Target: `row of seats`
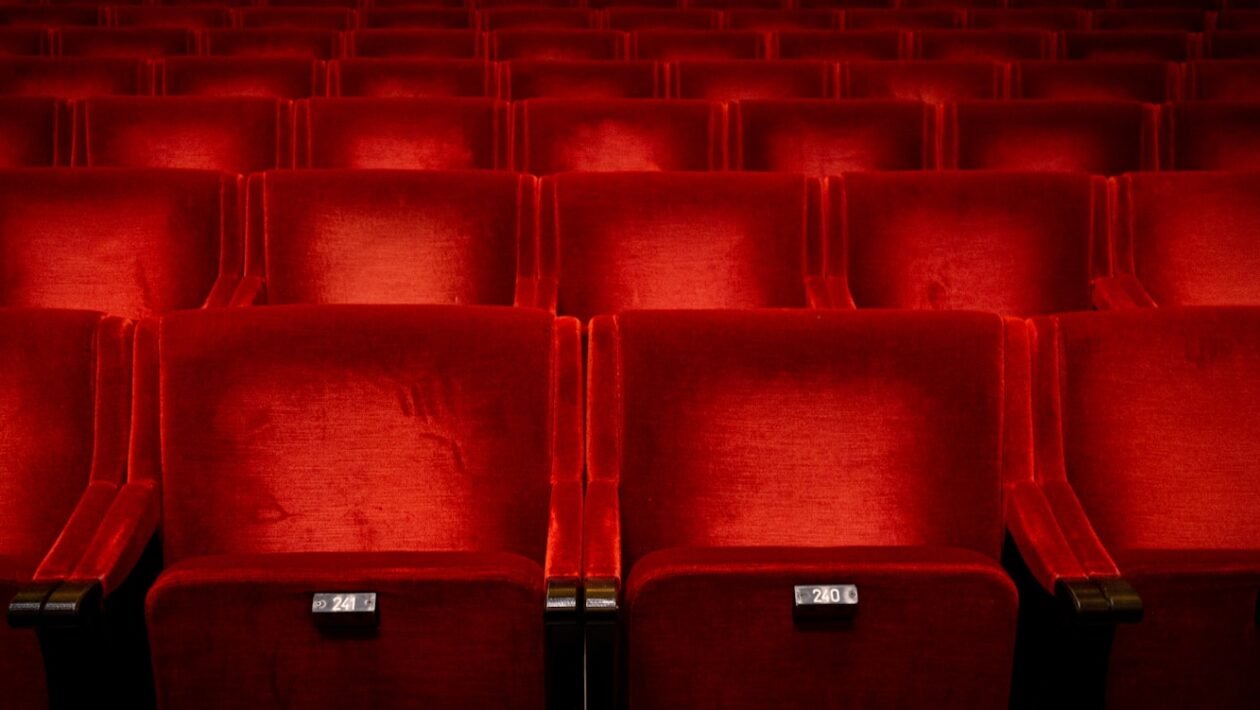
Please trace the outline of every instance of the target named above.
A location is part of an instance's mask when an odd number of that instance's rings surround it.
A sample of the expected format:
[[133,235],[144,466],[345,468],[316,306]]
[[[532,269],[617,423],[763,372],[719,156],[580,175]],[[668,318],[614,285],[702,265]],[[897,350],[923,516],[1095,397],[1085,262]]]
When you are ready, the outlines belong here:
[[415,9],[527,9],[536,13],[557,9],[628,10],[783,10],[806,11],[822,9],[899,9],[905,11],[921,11],[946,9],[996,15],[1043,12],[1118,10],[1131,11],[1155,11],[1190,10],[1201,12],[1245,13],[1260,10],[1260,0],[99,0],[4,0],[0,6],[36,6],[91,5],[130,7],[207,7],[329,8],[354,10]]
[[262,304],[415,303],[534,306],[584,318],[636,308],[758,308],[767,307],[977,309],[1023,316],[1104,307],[1260,304],[1256,234],[1260,232],[1260,173],[1147,173],[1108,180],[1077,174],[987,172],[851,174],[821,182],[795,175],[736,173],[572,173],[542,179],[500,172],[282,171],[254,175],[244,187],[236,177],[193,170],[54,170],[0,171],[0,306],[90,308],[132,316],[209,306]]
[[[24,617],[59,614],[91,588],[114,600],[152,540],[161,544],[161,569],[143,607],[159,707],[415,707],[545,707],[545,609],[573,614],[584,590],[586,620],[620,627],[624,706],[631,708],[883,706],[1006,709],[1014,672],[1061,684],[1055,668],[1016,657],[1017,619],[1057,593],[1069,615],[1114,629],[1105,687],[1107,708],[1251,708],[1260,693],[1256,617],[1260,572],[1259,477],[1260,309],[1164,309],[1052,316],[1029,322],[978,313],[633,312],[594,320],[584,368],[578,323],[534,310],[453,307],[305,307],[186,312],[137,323],[81,311],[0,310],[0,411],[13,411],[0,497],[3,588],[24,591]],[[39,652],[32,633],[4,628],[0,683],[14,707],[39,707]],[[313,593],[374,593],[375,606],[349,630],[321,626]],[[847,605],[800,610],[797,585],[833,585]],[[1006,535],[1034,585],[1017,591],[1016,562],[1002,560]],[[1077,638],[1064,655],[1089,653],[1094,636]]]
[[[1249,169],[1260,165],[1260,103],[1196,102],[1158,106],[1133,102],[1038,101],[968,101],[938,106],[915,101],[798,99],[736,101],[620,99],[532,99],[513,104],[485,98],[409,99],[331,98],[290,101],[258,98],[159,97],[106,97],[67,102],[41,97],[0,97],[0,167],[109,167],[205,169],[241,173],[288,167],[434,170],[509,169],[539,175],[566,172],[754,170],[824,175],[856,171],[936,169],[1069,171],[1108,175],[1154,169],[1219,170]],[[824,74],[800,77],[821,84]],[[761,81],[779,81],[775,75],[762,75]]]
[[820,59],[833,61],[907,58],[1006,61],[1046,59],[1179,62],[1197,59],[1260,59],[1260,30],[1215,32],[1202,35],[1182,32],[1070,31],[1058,33],[1022,30],[949,30],[908,33],[895,30],[787,30],[768,32],[753,30],[652,30],[522,29],[485,32],[454,29],[378,29],[343,32],[326,30],[272,29],[78,28],[53,29],[0,28],[0,56],[130,57],[137,58],[195,55],[253,57],[282,56],[329,60],[341,57],[483,58],[495,60],[609,60],[636,59],[660,61],[734,59]]

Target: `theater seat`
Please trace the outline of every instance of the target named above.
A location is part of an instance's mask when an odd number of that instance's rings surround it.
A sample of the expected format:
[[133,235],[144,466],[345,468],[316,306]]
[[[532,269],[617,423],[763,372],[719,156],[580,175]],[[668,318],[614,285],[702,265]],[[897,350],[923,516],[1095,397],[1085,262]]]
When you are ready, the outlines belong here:
[[357,31],[345,35],[346,57],[417,58],[476,58],[481,56],[480,34],[471,30],[374,29]]
[[645,7],[612,7],[604,11],[604,23],[610,29],[627,32],[641,30],[717,30],[722,22],[722,13],[708,9],[660,9]]
[[1117,179],[1113,221],[1115,278],[1107,280],[1100,289],[1100,305],[1116,308],[1139,306],[1260,305],[1260,284],[1255,277],[1260,265],[1255,236],[1260,228],[1260,213],[1253,198],[1260,186],[1260,172],[1173,172],[1156,174],[1132,174]]
[[[1022,324],[990,314],[743,312],[653,312],[599,317],[591,324],[585,568],[589,619],[621,606],[627,708],[697,707],[719,698],[729,707],[880,707],[1007,708],[1018,604],[1016,589],[1001,567],[1003,477],[1027,458],[1027,437],[1003,428],[1004,413],[1028,394],[1007,378],[1007,340],[1017,340]],[[832,587],[858,604],[810,616],[793,608],[798,585],[855,585],[850,591]]]
[[19,27],[95,27],[101,24],[102,9],[91,4],[55,6],[38,6],[15,4],[0,7],[0,26]]
[[1233,10],[1216,13],[1215,23],[1212,28],[1216,30],[1260,30],[1260,11],[1252,10]]
[[836,96],[838,83],[836,66],[828,62],[803,60],[765,61],[751,63],[737,61],[680,61],[672,64],[670,84],[674,97],[730,101],[748,99],[806,98],[832,98]]
[[0,96],[0,168],[33,167],[44,167],[69,164],[68,128],[71,118],[68,106],[60,100],[44,97],[22,97]]
[[1107,274],[1105,180],[1080,174],[998,172],[870,173],[831,178],[829,187],[828,284],[832,304],[854,303],[859,308],[901,308],[943,310],[976,309],[1023,316],[1091,308],[1090,279]]
[[232,23],[227,7],[212,5],[170,6],[119,5],[106,8],[109,27],[154,27],[178,28],[194,30],[228,27]]
[[976,61],[912,61],[908,62],[848,62],[841,67],[842,86],[841,95],[847,98],[869,98],[910,100],[939,103],[973,99],[992,99],[1005,98],[1007,91],[1007,68],[999,63]]
[[1158,31],[1088,31],[1084,32],[1065,32],[1060,35],[1059,58],[1074,60],[1166,61],[1181,62],[1197,58],[1200,48],[1196,35],[1182,32]]
[[[141,327],[137,344],[137,430],[129,474],[103,528],[74,572],[74,582],[99,583],[108,600],[149,539],[160,540],[164,568],[147,597],[145,616],[160,707],[286,704],[316,710],[346,707],[369,697],[383,707],[403,707],[420,697],[433,706],[545,708],[544,611],[550,588],[575,582],[580,563],[581,472],[578,324],[536,310],[379,306],[296,306],[181,313]],[[377,616],[350,628],[328,628],[312,612],[314,594],[375,593]]]
[[506,104],[486,98],[389,99],[338,98],[334,99],[313,99],[298,103],[296,115],[297,163],[299,167],[320,168],[380,168],[437,170],[506,168],[509,160],[508,110]]
[[1186,69],[1186,98],[1191,99],[1230,101],[1260,101],[1260,60],[1232,60],[1230,61],[1201,61],[1188,63]]
[[[1108,708],[1177,707],[1248,708],[1260,694],[1260,680],[1253,671],[1260,659],[1260,642],[1256,635],[1256,601],[1260,580],[1260,527],[1253,512],[1260,490],[1253,463],[1260,446],[1254,398],[1260,373],[1260,312],[1245,308],[1159,309],[1072,315],[1036,320],[1036,379],[1045,383],[1036,390],[1037,473],[1045,489],[1053,492],[1058,523],[1071,553],[1090,581],[1125,582],[1143,612],[1139,623],[1114,624],[1103,697]],[[1044,580],[1077,576],[1056,564],[1045,566]]]
[[76,106],[77,120],[74,165],[84,167],[178,168],[212,170],[241,173],[291,166],[289,127],[292,119],[290,102],[264,98],[208,97],[108,97],[83,100]]
[[0,95],[53,96],[65,99],[75,99],[91,96],[147,94],[149,89],[149,79],[146,65],[140,60],[109,58],[64,58],[13,57],[0,59]]
[[932,60],[1009,62],[1026,60],[1053,59],[1055,50],[1053,33],[1029,30],[925,30],[913,33],[912,56],[917,59]]
[[[19,590],[55,583],[73,570],[122,479],[126,458],[130,386],[130,321],[87,311],[0,308],[0,409],[7,424],[0,444],[6,463],[0,470],[0,596],[6,608]],[[6,707],[40,710],[49,706],[44,667],[36,633],[0,623],[0,675]]]
[[242,261],[237,204],[237,177],[209,171],[41,169],[0,171],[0,262],[4,277],[0,279],[0,306],[63,308],[91,308],[130,317],[209,305],[223,305],[241,276]]
[[694,171],[719,170],[724,167],[725,108],[721,103],[696,100],[609,99],[601,100],[560,99],[535,99],[515,104],[515,169],[536,174],[572,171]]
[[495,97],[498,93],[494,64],[478,59],[418,59],[358,58],[332,62],[328,64],[329,91],[332,96],[388,98]]
[[1204,39],[1205,46],[1203,55],[1208,58],[1223,59],[1248,59],[1255,60],[1260,59],[1260,30],[1250,30],[1248,31],[1234,31],[1216,32],[1206,35]]
[[373,8],[359,10],[359,26],[363,28],[380,29],[475,29],[476,17],[473,12],[462,8],[432,7],[420,6],[416,7],[386,8]]
[[816,183],[798,175],[719,173],[570,173],[544,178],[540,213],[542,236],[537,265],[524,265],[522,273],[536,273],[543,289],[537,304],[555,306],[560,313],[585,319],[597,314],[644,308],[729,308],[802,307],[814,303],[819,253],[817,234],[818,197]]
[[353,29],[357,23],[356,14],[348,9],[324,7],[304,7],[298,8],[276,7],[254,7],[233,10],[236,27],[250,29],[288,29],[341,31]]
[[963,10],[955,8],[870,9],[865,8],[853,8],[845,11],[844,18],[845,28],[849,30],[894,30],[959,29],[963,27],[965,14]]
[[596,99],[629,98],[662,98],[666,95],[667,77],[664,65],[646,61],[609,61],[589,60],[581,61],[518,60],[499,64],[499,79],[504,99],[517,100],[535,98]]
[[1233,102],[1201,102],[1195,101],[1166,106],[1164,111],[1166,152],[1165,161],[1167,169],[1194,170],[1244,170],[1260,168],[1260,102],[1241,103]]
[[1195,9],[1157,9],[1140,10],[1128,9],[1095,11],[1092,16],[1092,28],[1098,30],[1114,30],[1203,32],[1207,27],[1208,13]]
[[1051,8],[1013,9],[989,9],[979,8],[971,10],[967,13],[967,27],[974,29],[1026,30],[1053,31],[1080,30],[1087,29],[1090,15],[1081,9],[1049,7]]
[[936,111],[929,105],[915,101],[895,100],[780,100],[776,101],[743,101],[731,107],[731,168],[758,171],[797,172],[818,176],[865,170],[914,170],[936,166]]
[[697,31],[675,30],[642,30],[632,34],[630,40],[632,57],[636,59],[662,61],[762,59],[768,55],[765,33],[748,30]]
[[522,29],[518,30],[503,30],[487,34],[489,57],[499,61],[512,60],[617,60],[627,58],[626,35],[617,31],[586,29]]
[[341,53],[341,37],[338,31],[311,29],[282,29],[254,28],[250,29],[226,29],[206,30],[201,33],[204,54],[223,56],[262,57],[292,57],[321,60],[336,59]]
[[48,31],[41,28],[13,27],[0,27],[0,57],[11,57],[38,56],[48,53],[50,46],[50,37]]
[[166,59],[154,65],[155,94],[171,96],[242,96],[281,99],[301,99],[325,94],[323,63],[301,58],[279,57],[181,57]]
[[968,101],[946,106],[942,166],[947,168],[1075,171],[1109,175],[1158,167],[1157,108],[1136,102],[1062,101]]
[[765,32],[772,32],[784,30],[841,30],[842,14],[829,10],[807,10],[799,9],[789,10],[735,9],[725,12],[726,29],[739,30],[753,30]]
[[52,35],[52,55],[78,57],[114,57],[140,59],[149,59],[167,56],[191,55],[197,53],[197,37],[191,30],[172,28],[93,28],[71,27],[57,30]]
[[909,57],[909,36],[899,31],[880,30],[866,31],[853,30],[841,32],[807,31],[783,31],[773,34],[773,56],[782,59],[809,59],[839,61],[884,61],[901,59]]
[[534,8],[517,6],[496,8],[480,11],[479,26],[482,31],[492,31],[502,29],[544,28],[551,29],[587,29],[596,27],[598,16],[594,11],[574,8]]
[[1179,99],[1183,77],[1179,64],[1163,62],[1085,61],[1077,62],[1051,62],[1021,62],[1012,66],[1012,95],[1017,98],[1068,100],[1116,100],[1158,103]]
[[[268,172],[250,178],[247,277],[233,300],[241,304],[253,303],[263,296],[268,304],[325,303],[419,303],[479,305],[512,305],[516,294],[516,255],[537,249],[533,235],[536,179],[500,171],[432,172],[338,170]],[[534,289],[525,279],[519,286],[528,306]]]

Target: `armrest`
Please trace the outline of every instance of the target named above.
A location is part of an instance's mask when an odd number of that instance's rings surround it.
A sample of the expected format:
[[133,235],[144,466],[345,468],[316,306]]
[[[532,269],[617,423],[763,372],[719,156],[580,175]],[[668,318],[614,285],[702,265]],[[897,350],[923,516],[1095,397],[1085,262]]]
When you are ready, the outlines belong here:
[[120,488],[114,483],[97,481],[89,483],[54,544],[33,574],[32,581],[39,583],[54,583],[63,581],[73,573],[75,567],[82,558],[118,493]]
[[240,282],[240,278],[220,275],[216,280],[202,307],[205,308],[222,308],[230,305],[235,291]]
[[101,584],[103,594],[107,595],[124,581],[134,567],[157,530],[160,513],[157,487],[153,482],[132,482],[123,486],[102,520],[99,529],[79,562],[69,577],[72,582]]
[[1154,307],[1158,305],[1146,291],[1134,275],[1125,275],[1097,278],[1092,283],[1092,299],[1095,307],[1101,310],[1115,310]]
[[247,274],[236,284],[225,304],[228,307],[243,307],[255,305],[261,302],[264,285],[263,279],[259,276],[252,274]]
[[576,480],[555,482],[552,487],[547,551],[544,574],[547,586],[546,609],[548,614],[568,615],[576,614],[578,605],[578,590],[581,579],[583,494],[581,482]]
[[621,586],[621,551],[618,485],[613,481],[597,480],[588,483],[585,508],[584,535],[583,581],[586,591],[585,612],[599,614],[616,613],[618,606],[618,597]]

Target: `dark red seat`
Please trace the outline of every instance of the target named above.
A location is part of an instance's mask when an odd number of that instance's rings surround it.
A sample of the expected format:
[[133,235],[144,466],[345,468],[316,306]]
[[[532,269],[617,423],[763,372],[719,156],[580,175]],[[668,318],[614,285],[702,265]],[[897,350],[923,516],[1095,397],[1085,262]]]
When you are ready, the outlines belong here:
[[663,9],[632,7],[613,7],[604,11],[604,23],[610,29],[629,32],[641,30],[717,30],[722,23],[722,14],[715,10],[703,9]]
[[1193,101],[1166,106],[1164,112],[1165,151],[1163,168],[1182,170],[1252,170],[1260,168],[1260,102],[1214,102]]
[[154,65],[155,94],[170,96],[241,96],[286,99],[299,99],[323,95],[325,91],[324,63],[301,58],[281,57],[179,57],[166,59]]
[[53,96],[65,99],[74,99],[92,96],[121,95],[140,95],[149,93],[149,77],[148,68],[143,61],[123,58],[37,57],[0,58],[0,95]]
[[111,6],[106,9],[109,25],[115,27],[140,27],[177,28],[195,30],[227,27],[231,25],[231,17],[227,8],[220,6]]
[[940,61],[996,61],[1005,62],[1054,58],[1055,48],[1053,33],[1030,30],[973,30],[926,30],[913,33],[912,56],[917,59]]
[[414,58],[436,59],[441,58],[479,58],[482,54],[481,35],[475,31],[458,29],[371,29],[348,33],[345,37],[345,52],[347,57]]
[[609,30],[581,29],[521,29],[517,30],[500,30],[487,35],[489,57],[498,61],[526,59],[535,60],[618,60],[628,58],[625,33]]
[[836,65],[828,62],[804,60],[764,61],[750,63],[738,60],[728,61],[682,61],[671,64],[670,86],[674,97],[728,101],[749,99],[810,98],[831,98],[837,96],[838,82]]
[[52,54],[59,56],[106,57],[149,59],[167,56],[189,55],[197,53],[197,38],[195,33],[187,29],[134,27],[122,28],[88,28],[72,27],[58,29],[52,35]]
[[322,60],[334,59],[341,55],[341,35],[338,31],[313,29],[279,29],[257,28],[253,29],[222,29],[206,30],[202,32],[203,53],[217,56],[278,57],[295,57]]
[[15,4],[0,6],[0,26],[15,27],[93,27],[105,24],[102,20],[103,8],[90,4],[59,6],[39,6]]
[[367,29],[426,29],[430,30],[449,29],[476,29],[476,16],[473,12],[460,8],[430,7],[402,7],[400,8],[383,8],[363,9],[359,11],[359,27]]
[[331,96],[389,98],[495,97],[499,94],[494,64],[480,59],[353,58],[328,63],[329,92]]
[[552,8],[505,7],[480,11],[479,26],[482,31],[493,31],[503,29],[591,29],[597,26],[598,15],[594,11],[574,8]]
[[1216,59],[1260,59],[1260,30],[1250,30],[1246,31],[1230,31],[1210,33],[1204,37],[1204,57]]
[[733,30],[753,30],[767,32],[786,30],[841,30],[842,17],[840,13],[829,10],[799,10],[733,9],[725,13],[726,28]]
[[642,30],[632,33],[630,40],[632,57],[636,59],[661,61],[762,59],[768,56],[765,33],[749,30],[696,31],[680,30]]
[[597,60],[575,61],[517,60],[499,64],[500,85],[503,98],[513,100],[536,98],[595,99],[626,98],[665,98],[668,78],[664,64],[646,61],[603,61]]
[[0,27],[0,57],[14,57],[37,56],[49,53],[51,39],[48,31],[41,28],[17,27]]
[[1206,29],[1208,14],[1201,10],[1169,8],[1171,9],[1151,9],[1101,10],[1093,13],[1092,28],[1096,30],[1142,30],[1197,32],[1202,32]]
[[845,28],[849,30],[894,30],[959,29],[964,26],[964,11],[956,8],[879,9],[856,8],[846,10],[844,16]]
[[353,11],[341,8],[325,7],[302,7],[298,8],[276,7],[256,7],[232,10],[236,27],[248,29],[321,30],[341,31],[353,29],[357,26],[357,16]]
[[69,133],[67,129],[71,121],[70,109],[63,101],[53,98],[34,96],[2,96],[0,100],[0,168],[35,167],[45,167],[69,164]]
[[1097,61],[1063,62],[1047,61],[1043,62],[1020,62],[1011,67],[1011,93],[1014,98],[1069,100],[1117,100],[1159,103],[1179,99],[1184,76],[1179,64],[1168,62],[1143,62]]
[[1198,36],[1191,33],[1168,31],[1086,31],[1082,32],[1065,32],[1060,35],[1059,58],[1073,60],[1144,61],[1162,61],[1181,62],[1197,58],[1200,50]]
[[910,38],[908,34],[897,31],[879,30],[869,31],[851,30],[842,32],[820,31],[784,31],[776,33],[773,38],[773,56],[782,59],[810,59],[840,61],[885,61],[908,58],[910,49]]
[[912,100],[934,103],[941,103],[972,99],[999,99],[1007,95],[1007,69],[1003,64],[983,61],[910,61],[906,62],[849,62],[841,66],[842,97],[851,98],[870,98]]
[[1059,31],[1088,29],[1089,14],[1083,10],[1068,8],[1045,8],[1041,9],[973,9],[967,13],[967,26],[973,29]]
[[1231,101],[1260,101],[1260,60],[1230,60],[1228,61],[1201,61],[1188,63],[1186,69],[1186,99],[1193,99]]

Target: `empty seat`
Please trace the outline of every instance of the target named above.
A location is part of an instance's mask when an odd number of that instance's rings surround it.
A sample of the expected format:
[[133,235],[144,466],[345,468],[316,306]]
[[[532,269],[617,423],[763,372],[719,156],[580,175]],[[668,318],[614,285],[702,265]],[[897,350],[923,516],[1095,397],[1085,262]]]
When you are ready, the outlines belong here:
[[892,8],[896,4],[895,0],[795,0],[796,7],[800,9],[819,9],[846,10],[860,8]]
[[110,27],[156,27],[179,28],[195,30],[227,27],[232,23],[226,7],[214,6],[114,6],[107,9]]
[[750,30],[698,31],[675,30],[644,30],[633,33],[631,37],[632,57],[639,59],[663,61],[757,59],[767,57],[766,37],[764,33]]
[[378,30],[362,30],[346,35],[346,56],[359,57],[415,58],[475,58],[481,56],[480,34],[471,30],[436,30],[382,29]]
[[1055,49],[1053,33],[1028,30],[926,30],[914,33],[912,54],[914,58],[928,60],[981,61],[1011,61],[1045,59],[1053,58]]
[[1205,45],[1204,56],[1208,58],[1221,59],[1260,59],[1260,30],[1250,30],[1248,31],[1239,31],[1217,32],[1206,35],[1204,41]]
[[160,95],[233,96],[297,99],[322,95],[324,91],[324,73],[322,63],[302,58],[278,57],[177,57],[157,62],[154,68],[155,92]]
[[1260,102],[1239,103],[1233,102],[1187,102],[1167,107],[1164,113],[1166,150],[1164,167],[1169,169],[1196,170],[1246,170],[1260,168]]
[[851,62],[842,66],[842,95],[848,98],[875,98],[912,100],[939,103],[971,99],[997,99],[1006,96],[1007,70],[1002,64],[979,61],[913,61],[909,62]]
[[288,29],[329,30],[337,31],[353,29],[356,23],[356,14],[349,10],[338,8],[305,7],[301,8],[267,7],[238,9],[233,11],[236,26],[242,28]]
[[1260,30],[1260,11],[1252,10],[1218,12],[1212,29],[1221,30]]
[[0,168],[31,167],[44,167],[68,164],[67,126],[70,121],[69,108],[61,101],[54,98],[31,96],[0,96]]
[[373,9],[405,9],[428,8],[466,8],[465,0],[372,0],[368,5]]
[[[746,707],[1007,707],[1018,605],[1016,588],[1001,566],[1003,478],[1027,456],[1028,442],[1008,446],[1003,411],[1028,405],[1019,381],[1008,382],[1004,345],[1017,325],[991,314],[652,312],[598,318],[591,327],[587,530],[609,531],[586,540],[586,587],[606,590],[623,614],[627,708],[687,707],[701,698],[727,697]],[[827,585],[859,605],[853,614],[796,614],[793,601],[812,593],[798,585]]]
[[671,10],[685,4],[679,0],[586,0],[586,5],[591,8],[602,9],[628,9],[637,10],[641,9],[664,10]]
[[833,30],[841,28],[841,14],[830,10],[766,10],[746,9],[744,10],[731,10],[726,13],[726,25],[727,29],[742,30],[774,31],[787,30]]
[[515,169],[536,174],[572,171],[696,171],[719,170],[724,167],[725,108],[721,103],[695,100],[610,99],[599,100],[572,99],[532,99],[515,105]]
[[1207,13],[1200,10],[1174,9],[1151,9],[1147,10],[1101,10],[1093,13],[1092,28],[1098,30],[1159,30],[1189,32],[1203,32],[1206,26]]
[[386,8],[364,9],[359,11],[359,26],[363,28],[383,29],[475,29],[476,15],[470,11],[458,8],[428,7],[404,7],[402,8]]
[[659,9],[649,8],[620,7],[604,10],[605,24],[609,29],[624,31],[653,30],[716,30],[721,25],[722,15],[717,11],[705,9]]
[[196,36],[192,31],[176,28],[76,28],[58,29],[53,35],[53,54],[65,56],[116,57],[141,59],[195,54],[197,49]]
[[299,167],[324,168],[385,168],[438,170],[507,168],[509,156],[508,114],[507,105],[488,98],[381,99],[366,98],[339,98],[335,99],[312,99],[298,104],[296,118],[297,158]]
[[824,101],[814,100],[788,100],[784,101],[742,101],[731,108],[731,168],[761,171],[798,172],[817,176],[867,170],[912,170],[934,167],[936,162],[936,113],[931,106],[915,101],[881,100]]
[[617,31],[585,29],[523,29],[519,30],[503,30],[487,34],[488,51],[491,58],[499,61],[523,59],[542,60],[607,60],[624,59],[627,55],[625,34]]
[[967,13],[967,26],[973,29],[1029,30],[1050,31],[1081,30],[1088,28],[1089,14],[1079,9],[1063,8],[1046,8],[1042,9],[974,9]]
[[729,101],[747,99],[804,98],[828,98],[836,96],[837,86],[836,66],[828,62],[801,60],[749,62],[739,61],[684,61],[671,64],[671,86],[674,97]]
[[266,98],[193,96],[189,97],[112,97],[85,99],[78,104],[78,134],[76,138],[75,165],[87,167],[178,168],[213,170],[241,173],[291,166],[289,129],[291,114],[289,102]]
[[744,9],[775,10],[786,9],[792,4],[792,0],[685,0],[688,7],[714,8],[723,10]]
[[[6,462],[0,473],[0,596],[6,603],[33,581],[53,585],[73,568],[104,513],[125,469],[128,422],[131,323],[87,311],[0,308],[0,407],[7,421],[2,445]],[[0,623],[0,654],[6,659],[0,670],[7,704],[17,708],[43,708],[49,705],[40,645],[34,631],[13,629]],[[73,519],[71,535],[59,533]]]
[[1048,62],[1022,62],[1013,66],[1011,72],[1012,94],[1015,98],[1082,100],[1121,100],[1159,103],[1179,98],[1182,81],[1182,72],[1178,64],[1165,62],[1084,61],[1078,62]]
[[845,11],[844,19],[846,30],[914,30],[937,29],[959,29],[963,27],[964,14],[962,10],[946,8],[906,9],[874,9],[858,8]]
[[[535,310],[380,306],[294,307],[184,312],[141,327],[137,345],[138,435],[127,483],[120,491],[108,523],[75,573],[75,580],[99,581],[108,599],[151,538],[161,539],[163,570],[148,595],[145,615],[160,706],[268,704],[280,696],[311,710],[346,707],[370,695],[383,705],[401,706],[420,696],[433,704],[541,708],[545,705],[544,612],[548,587],[575,580],[580,558],[581,430],[578,324]],[[374,593],[380,616],[370,628],[330,630],[311,620],[312,592],[350,592]],[[214,598],[248,599],[248,604],[210,604]],[[402,660],[412,653],[432,660],[418,666]],[[255,638],[242,645],[243,627]]]
[[237,208],[237,177],[201,171],[40,169],[0,172],[0,239],[5,277],[0,280],[0,305],[63,308],[91,308],[131,317],[224,302],[241,275],[241,249]]
[[1060,37],[1059,58],[1075,60],[1173,61],[1178,62],[1196,58],[1199,50],[1196,35],[1179,32],[1139,31],[1126,32],[1089,31],[1085,32],[1065,32]]
[[538,274],[541,285],[552,284],[550,298],[539,298],[540,305],[555,305],[561,313],[582,317],[642,308],[714,308],[802,307],[812,303],[819,260],[816,183],[798,175],[735,173],[569,173],[543,179],[540,216],[543,232],[537,266],[524,272]]
[[6,27],[0,27],[0,57],[37,56],[48,53],[50,37],[48,32],[40,28]]
[[480,13],[480,29],[484,31],[521,28],[574,29],[594,28],[598,18],[594,11],[572,8],[549,8],[505,7],[485,10]]
[[582,61],[518,60],[499,64],[500,84],[503,98],[513,100],[536,98],[603,99],[612,98],[661,98],[665,96],[667,79],[664,66],[655,62],[643,61],[619,61],[615,62],[594,60]]
[[298,57],[312,59],[334,59],[341,54],[340,34],[335,31],[299,29],[257,29],[206,30],[202,32],[203,52],[210,55],[261,57],[271,56]]
[[1232,60],[1230,61],[1201,61],[1189,63],[1186,69],[1186,98],[1193,99],[1232,101],[1260,101],[1260,60]]
[[1111,3],[1107,0],[1008,0],[1008,6],[1013,10],[1041,10],[1060,9],[1093,10],[1106,9]]
[[[510,7],[528,7],[540,9],[555,8],[573,8],[583,4],[580,0],[467,0],[466,4],[471,7],[482,10]],[[413,4],[418,0],[389,0],[396,3]]]
[[57,27],[95,27],[101,24],[102,12],[96,5],[82,5],[56,6],[5,5],[0,7],[0,26]]
[[328,69],[330,96],[385,98],[494,97],[498,91],[493,63],[477,59],[419,59],[360,58],[342,60],[330,63]]
[[884,61],[906,58],[909,53],[909,36],[897,31],[847,31],[841,32],[819,31],[781,31],[774,35],[774,56],[783,59],[814,59],[838,61]]
[[1103,178],[1076,174],[1000,172],[906,173],[859,173],[830,179],[829,288],[833,304],[850,300],[859,308],[972,309],[1022,316],[1091,308],[1091,279],[1107,273],[1104,246],[1106,239],[1106,184]]
[[122,58],[30,58],[23,57],[0,59],[0,95],[53,96],[68,99],[75,99],[89,96],[146,94],[149,90],[148,69],[142,61]]
[[947,168],[1075,171],[1111,175],[1131,171],[1158,168],[1158,108],[1136,102],[1107,101],[971,101],[947,106],[943,144],[942,166]]

